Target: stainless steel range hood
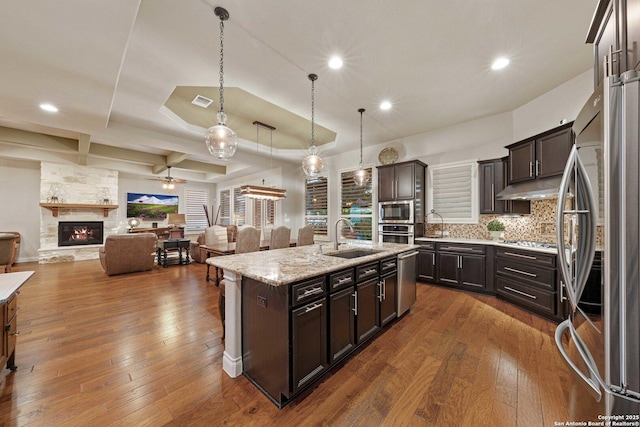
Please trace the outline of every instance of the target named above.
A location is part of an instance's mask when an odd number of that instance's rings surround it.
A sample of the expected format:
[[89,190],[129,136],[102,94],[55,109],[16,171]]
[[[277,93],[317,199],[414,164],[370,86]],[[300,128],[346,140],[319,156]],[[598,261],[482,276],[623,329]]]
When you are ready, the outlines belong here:
[[557,198],[561,181],[561,177],[550,177],[552,178],[539,179],[510,185],[496,195],[496,200],[533,200],[545,198]]

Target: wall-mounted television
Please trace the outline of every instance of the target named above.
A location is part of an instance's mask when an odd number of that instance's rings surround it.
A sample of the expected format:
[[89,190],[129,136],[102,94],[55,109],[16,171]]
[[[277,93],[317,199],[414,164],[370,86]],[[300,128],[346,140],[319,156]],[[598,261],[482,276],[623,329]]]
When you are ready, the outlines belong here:
[[164,221],[170,213],[178,213],[178,196],[173,196],[142,193],[127,193],[127,218],[139,218],[142,220]]

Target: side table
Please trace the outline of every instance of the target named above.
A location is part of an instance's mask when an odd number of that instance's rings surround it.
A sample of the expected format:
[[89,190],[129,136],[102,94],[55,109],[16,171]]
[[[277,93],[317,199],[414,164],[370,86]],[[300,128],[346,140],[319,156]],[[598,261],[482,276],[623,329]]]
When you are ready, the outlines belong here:
[[[190,264],[189,248],[190,240],[188,239],[166,239],[166,240],[157,240],[157,263],[165,268],[168,267],[168,259],[167,254],[168,252],[177,250],[178,254],[178,264],[183,265]],[[183,249],[186,250],[186,255],[184,258],[182,253]]]

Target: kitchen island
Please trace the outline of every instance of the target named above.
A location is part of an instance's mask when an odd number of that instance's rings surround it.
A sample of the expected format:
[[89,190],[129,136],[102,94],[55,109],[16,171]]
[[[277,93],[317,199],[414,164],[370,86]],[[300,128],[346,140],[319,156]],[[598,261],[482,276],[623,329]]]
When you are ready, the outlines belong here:
[[396,256],[401,253],[417,249],[418,245],[381,243],[355,246],[344,245],[337,251],[328,249],[329,245],[315,245],[209,258],[207,263],[223,269],[225,281],[226,340],[223,358],[223,369],[231,378],[244,374],[277,405],[282,406],[309,384],[371,337],[395,317]]

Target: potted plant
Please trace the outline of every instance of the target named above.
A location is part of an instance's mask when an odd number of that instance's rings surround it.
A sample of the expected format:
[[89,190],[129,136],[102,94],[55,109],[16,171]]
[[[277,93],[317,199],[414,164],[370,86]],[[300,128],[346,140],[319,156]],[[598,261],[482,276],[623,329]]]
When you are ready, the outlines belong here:
[[500,236],[505,229],[505,225],[499,220],[498,219],[494,219],[488,223],[487,226],[488,231],[491,236],[492,240],[499,240]]

